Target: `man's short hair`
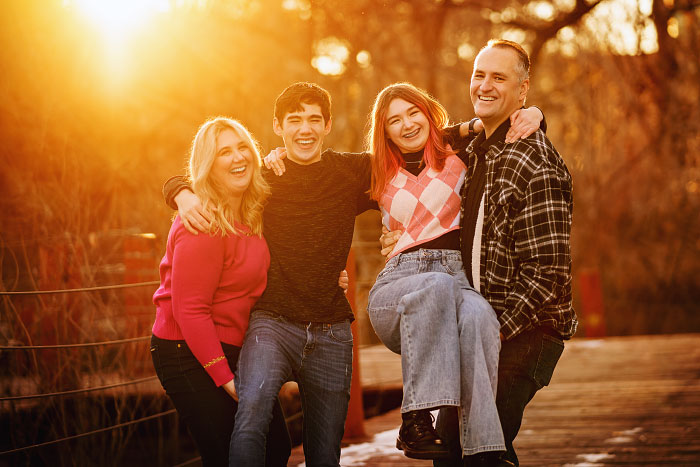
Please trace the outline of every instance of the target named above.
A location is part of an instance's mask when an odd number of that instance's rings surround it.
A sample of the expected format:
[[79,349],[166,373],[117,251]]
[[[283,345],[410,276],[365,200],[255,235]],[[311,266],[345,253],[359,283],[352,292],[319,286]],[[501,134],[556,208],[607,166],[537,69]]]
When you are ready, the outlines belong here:
[[282,126],[284,117],[289,113],[301,111],[303,110],[302,104],[312,105],[315,104],[320,106],[322,115],[326,124],[330,121],[331,115],[331,97],[329,92],[318,85],[314,83],[306,82],[298,82],[289,86],[277,97],[274,108],[274,116]]
[[523,81],[529,78],[530,68],[530,60],[529,55],[525,49],[521,45],[516,42],[504,39],[491,39],[483,49],[490,48],[509,48],[515,51],[518,57],[518,63],[516,67],[516,70],[520,76],[520,80]]

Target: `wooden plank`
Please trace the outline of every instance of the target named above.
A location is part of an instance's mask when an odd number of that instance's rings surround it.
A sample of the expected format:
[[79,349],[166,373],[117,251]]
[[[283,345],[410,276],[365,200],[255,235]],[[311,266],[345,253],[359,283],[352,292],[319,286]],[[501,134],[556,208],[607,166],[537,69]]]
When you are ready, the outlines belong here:
[[[624,466],[653,465],[700,466],[700,334],[618,337],[599,339],[574,339],[568,343],[550,386],[538,392],[526,411],[521,431],[515,444],[523,466]],[[369,437],[361,443],[343,446],[341,464],[357,466],[430,466],[432,462],[407,459],[393,445],[400,423],[400,415],[397,409],[364,422]],[[374,387],[401,384],[400,357],[379,346],[360,349],[360,360],[363,384]],[[301,449],[296,447],[289,465],[297,465],[304,461]]]
[[360,363],[360,376],[363,388],[393,388],[402,386],[401,365],[401,356],[392,352],[382,345],[373,345],[360,348],[359,365]]

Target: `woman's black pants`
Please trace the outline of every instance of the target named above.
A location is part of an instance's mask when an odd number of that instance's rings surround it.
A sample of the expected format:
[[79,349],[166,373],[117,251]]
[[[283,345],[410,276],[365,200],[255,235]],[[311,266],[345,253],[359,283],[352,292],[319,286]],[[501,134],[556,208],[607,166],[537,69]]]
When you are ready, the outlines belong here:
[[[162,385],[175,407],[181,419],[185,424],[197,444],[204,466],[229,466],[229,441],[233,430],[237,404],[222,387],[216,387],[213,381],[191,352],[185,341],[167,340],[152,336],[150,349],[155,370]],[[286,466],[291,452],[291,443],[279,400],[274,407],[267,439],[266,466],[271,467]],[[221,343],[232,372],[235,373],[240,347]]]

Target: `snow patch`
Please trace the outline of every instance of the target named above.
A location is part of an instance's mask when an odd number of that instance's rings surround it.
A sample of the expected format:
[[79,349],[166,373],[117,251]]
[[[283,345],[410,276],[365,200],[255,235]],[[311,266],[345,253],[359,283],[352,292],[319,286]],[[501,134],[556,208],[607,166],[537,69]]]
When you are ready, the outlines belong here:
[[[399,427],[379,433],[374,436],[370,442],[355,444],[342,448],[340,463],[343,467],[364,467],[369,459],[376,456],[385,456],[389,455],[396,456],[400,458],[404,457],[402,452],[396,448],[396,439]],[[306,463],[301,463],[298,467],[305,467]]]

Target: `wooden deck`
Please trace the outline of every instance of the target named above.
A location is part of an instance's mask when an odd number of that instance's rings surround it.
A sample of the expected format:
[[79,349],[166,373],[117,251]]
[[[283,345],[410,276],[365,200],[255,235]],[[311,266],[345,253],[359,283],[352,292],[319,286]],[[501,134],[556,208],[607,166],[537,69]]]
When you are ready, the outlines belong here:
[[[528,406],[516,446],[522,466],[630,466],[651,465],[700,466],[700,334],[675,335],[622,337],[598,339],[574,339],[568,343],[549,387],[540,391]],[[407,459],[393,446],[400,421],[398,409],[364,422],[369,438],[343,447],[341,462],[342,466],[431,466],[431,462]],[[361,378],[364,386],[400,385],[400,358],[379,346],[360,349]],[[293,452],[289,465],[296,466],[304,462],[302,448],[298,447]]]

